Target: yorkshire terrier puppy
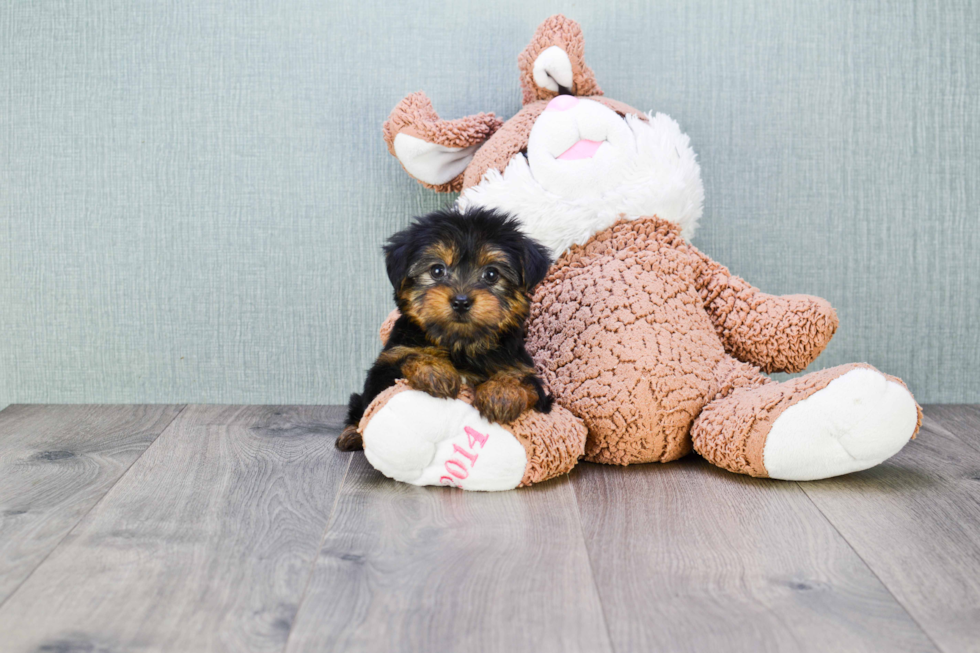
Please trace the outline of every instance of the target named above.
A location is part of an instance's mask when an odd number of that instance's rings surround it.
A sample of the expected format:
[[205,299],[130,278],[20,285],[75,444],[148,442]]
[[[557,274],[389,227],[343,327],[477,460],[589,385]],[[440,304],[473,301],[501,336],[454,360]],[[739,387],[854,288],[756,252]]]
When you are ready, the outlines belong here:
[[528,317],[530,292],[544,277],[552,262],[546,248],[523,234],[514,219],[493,211],[478,208],[462,212],[454,208],[430,213],[390,238],[384,249],[387,272],[401,316],[394,325],[387,343],[368,373],[362,393],[351,394],[344,431],[337,441],[337,448],[350,451],[363,448],[357,426],[372,399],[403,377],[411,387],[440,398],[456,398],[464,382],[474,387],[474,405],[487,421],[508,423],[530,408],[547,414],[554,399],[546,393],[525,347],[524,321]]

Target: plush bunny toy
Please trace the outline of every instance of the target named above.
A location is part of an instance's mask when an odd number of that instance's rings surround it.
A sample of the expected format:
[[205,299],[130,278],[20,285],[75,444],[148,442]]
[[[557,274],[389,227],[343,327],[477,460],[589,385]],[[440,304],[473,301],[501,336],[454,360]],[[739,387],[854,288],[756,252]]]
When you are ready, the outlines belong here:
[[826,300],[805,295],[771,296],[756,289],[688,244],[702,211],[703,191],[699,167],[686,135],[668,115],[644,113],[604,96],[584,61],[581,29],[560,14],[545,21],[519,59],[524,108],[506,123],[487,113],[451,121],[440,120],[422,92],[407,97],[398,104],[383,127],[389,150],[415,180],[439,192],[460,191],[459,205],[495,208],[517,216],[527,234],[549,247],[557,261],[536,291],[528,324],[528,349],[557,402],[551,414],[529,412],[511,424],[488,424],[470,404],[472,393],[465,388],[458,399],[436,399],[401,382],[375,399],[359,425],[368,462],[391,478],[418,485],[450,485],[469,490],[502,490],[539,482],[570,470],[582,458],[599,463],[626,464],[672,461],[694,450],[711,463],[736,473],[791,480],[820,479],[873,467],[899,451],[917,432],[922,413],[903,383],[864,364],[842,365],[776,384],[762,372],[800,372],[822,352],[838,326],[837,315]]

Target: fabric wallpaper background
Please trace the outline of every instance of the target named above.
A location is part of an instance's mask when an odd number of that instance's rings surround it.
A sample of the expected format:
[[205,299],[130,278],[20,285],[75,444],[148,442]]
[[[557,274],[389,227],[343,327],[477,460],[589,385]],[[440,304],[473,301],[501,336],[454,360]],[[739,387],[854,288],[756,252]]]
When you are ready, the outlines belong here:
[[766,292],[820,294],[836,306],[842,326],[813,369],[862,360],[905,379],[921,402],[980,402],[980,8],[972,1],[922,2],[573,2],[502,0],[495,2],[164,1],[139,3],[88,0],[71,3],[41,1],[0,3],[0,404],[30,402],[341,403],[358,384],[379,347],[376,330],[392,305],[379,249],[384,238],[416,215],[452,200],[416,186],[384,148],[380,124],[402,96],[423,89],[444,119],[489,110],[507,118],[521,107],[516,58],[541,20],[559,11],[579,21],[585,30],[587,58],[607,96],[676,117],[699,155],[707,199],[695,245]]

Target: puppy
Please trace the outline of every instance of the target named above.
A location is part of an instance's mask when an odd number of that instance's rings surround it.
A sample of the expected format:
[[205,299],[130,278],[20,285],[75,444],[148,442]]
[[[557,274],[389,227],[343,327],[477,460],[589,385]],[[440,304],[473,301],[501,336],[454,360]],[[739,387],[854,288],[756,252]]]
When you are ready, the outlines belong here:
[[531,290],[543,279],[552,263],[546,248],[522,234],[515,219],[490,210],[471,209],[463,213],[454,208],[430,213],[390,238],[384,249],[388,277],[395,290],[395,300],[401,315],[391,331],[389,340],[367,375],[362,393],[351,394],[344,431],[337,441],[339,450],[354,450],[363,448],[357,426],[371,400],[402,377],[414,388],[440,398],[456,398],[464,382],[474,386],[474,405],[488,421],[508,423],[530,408],[549,413],[553,400],[535,373],[532,360],[525,348],[524,322],[528,315]]

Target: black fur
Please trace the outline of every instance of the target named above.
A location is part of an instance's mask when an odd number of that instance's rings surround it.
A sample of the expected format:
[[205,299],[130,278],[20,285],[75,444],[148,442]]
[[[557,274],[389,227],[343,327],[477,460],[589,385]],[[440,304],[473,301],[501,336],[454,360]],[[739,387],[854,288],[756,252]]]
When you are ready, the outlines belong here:
[[450,241],[460,246],[464,258],[471,258],[484,243],[493,243],[513,257],[512,266],[523,273],[522,284],[528,292],[544,279],[552,262],[548,250],[534,240],[524,235],[517,220],[500,212],[479,208],[472,209],[462,212],[453,207],[431,213],[416,219],[409,227],[391,236],[384,248],[387,275],[395,291],[395,302],[399,301],[398,291],[410,268],[424,248],[438,241]]
[[[384,247],[386,271],[394,290],[395,300],[402,314],[395,324],[381,355],[368,372],[362,392],[350,395],[344,439],[338,440],[338,448],[360,449],[360,439],[354,431],[368,405],[383,391],[403,377],[402,367],[409,359],[392,362],[383,355],[395,348],[440,348],[458,372],[475,386],[499,371],[521,368],[532,370],[522,380],[537,392],[535,410],[548,413],[554,401],[533,371],[533,360],[525,348],[524,315],[520,316],[519,323],[500,331],[500,325],[492,325],[492,347],[475,350],[465,347],[446,347],[447,332],[440,323],[420,324],[409,316],[408,293],[417,283],[419,260],[420,255],[435,244],[450,244],[459,254],[460,266],[472,268],[481,249],[488,245],[503,253],[511,264],[500,273],[508,278],[506,286],[495,288],[497,293],[522,293],[526,299],[532,290],[546,275],[551,263],[548,251],[540,244],[524,235],[513,218],[491,210],[473,209],[463,212],[450,208],[419,217],[407,228],[393,235]],[[475,330],[472,338],[487,338],[488,334]]]

